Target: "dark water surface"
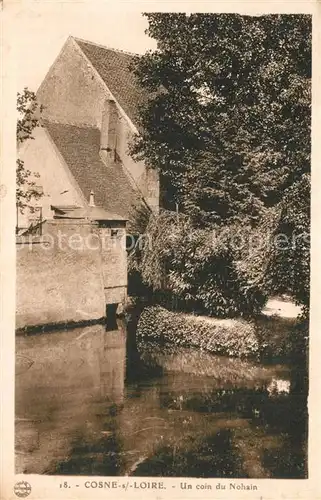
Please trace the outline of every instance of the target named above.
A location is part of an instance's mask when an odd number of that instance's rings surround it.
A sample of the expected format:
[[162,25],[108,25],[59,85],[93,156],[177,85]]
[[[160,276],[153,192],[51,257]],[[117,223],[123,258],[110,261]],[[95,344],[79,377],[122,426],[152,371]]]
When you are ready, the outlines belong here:
[[149,344],[135,346],[133,340],[128,338],[124,327],[120,322],[117,329],[108,331],[101,325],[16,338],[16,471],[27,473],[85,475],[175,476],[179,477],[300,478],[306,477],[306,395],[300,382],[304,375],[298,366],[275,365],[265,366],[233,359],[214,356],[199,350],[165,347]]

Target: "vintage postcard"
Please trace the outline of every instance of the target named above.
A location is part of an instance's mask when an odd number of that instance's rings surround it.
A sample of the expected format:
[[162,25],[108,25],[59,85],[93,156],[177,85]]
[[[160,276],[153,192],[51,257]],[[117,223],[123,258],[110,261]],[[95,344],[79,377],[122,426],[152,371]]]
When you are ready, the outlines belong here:
[[321,497],[319,476],[319,341],[318,264],[321,205],[318,130],[320,114],[320,6],[318,2],[130,2],[88,1],[42,2],[30,0],[4,2],[2,6],[1,237],[1,346],[2,400],[1,427],[1,499],[185,498],[220,499],[315,499]]

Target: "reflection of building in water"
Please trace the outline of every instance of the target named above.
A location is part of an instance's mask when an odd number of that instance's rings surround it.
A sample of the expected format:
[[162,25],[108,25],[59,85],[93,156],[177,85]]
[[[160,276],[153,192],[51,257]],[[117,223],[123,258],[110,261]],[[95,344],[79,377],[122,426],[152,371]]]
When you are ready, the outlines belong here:
[[[105,331],[104,327],[99,325],[86,328],[34,336],[17,338],[18,365],[16,387],[16,429],[17,473],[42,473],[53,464],[65,459],[76,441],[85,442],[91,440],[92,434],[101,429],[100,412],[106,412],[106,405],[118,404],[123,401],[124,389],[126,346],[126,333],[123,328],[113,331]],[[20,362],[31,359],[32,363]]]
[[102,345],[98,352],[99,371],[100,383],[100,396],[108,398],[115,404],[119,404],[123,402],[124,394],[125,369],[126,365],[126,333],[124,328],[120,327],[118,330],[108,331],[102,334]]
[[117,404],[123,401],[125,375],[126,357],[126,332],[121,323],[119,322],[117,330],[107,331],[101,325],[95,335],[90,335],[90,328],[84,329],[84,336],[78,339],[82,346],[82,358],[83,362],[78,373],[79,377],[83,374],[88,383],[82,384],[82,390],[89,386],[91,387],[90,396],[92,398],[101,400],[102,396],[107,401]]

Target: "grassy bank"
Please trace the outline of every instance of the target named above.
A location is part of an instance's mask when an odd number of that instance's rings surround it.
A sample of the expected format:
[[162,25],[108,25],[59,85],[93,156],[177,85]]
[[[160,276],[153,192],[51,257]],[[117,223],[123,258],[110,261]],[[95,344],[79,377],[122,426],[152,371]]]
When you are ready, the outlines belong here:
[[199,348],[217,354],[243,358],[270,359],[287,358],[292,356],[294,346],[301,342],[303,348],[305,342],[302,331],[298,331],[295,319],[261,315],[254,320],[248,321],[241,319],[219,319],[192,315],[176,312],[171,312],[159,306],[151,306],[144,309],[138,322],[137,335],[139,340],[151,340],[164,344],[173,344],[177,346]]

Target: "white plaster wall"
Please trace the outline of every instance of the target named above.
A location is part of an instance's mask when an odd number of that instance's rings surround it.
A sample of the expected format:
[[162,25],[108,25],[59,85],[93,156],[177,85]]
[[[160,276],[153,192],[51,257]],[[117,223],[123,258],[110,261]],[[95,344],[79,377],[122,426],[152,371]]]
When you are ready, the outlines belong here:
[[69,38],[40,87],[37,93],[37,99],[44,107],[42,116],[49,119],[64,123],[70,123],[78,125],[87,124],[96,127],[100,127],[102,118],[103,105],[106,98],[106,87],[85,57],[73,39]]
[[[25,168],[32,172],[39,173],[40,177],[34,179],[37,185],[42,186],[44,195],[38,201],[31,204],[36,204],[42,207],[42,215],[43,219],[50,219],[53,215],[49,205],[69,205],[84,206],[86,201],[77,186],[76,182],[61,158],[56,148],[52,142],[45,128],[37,127],[34,131],[33,135],[34,139],[27,141],[22,147],[18,155],[24,162]],[[26,209],[24,215],[19,214],[19,227],[27,227],[30,214]]]

